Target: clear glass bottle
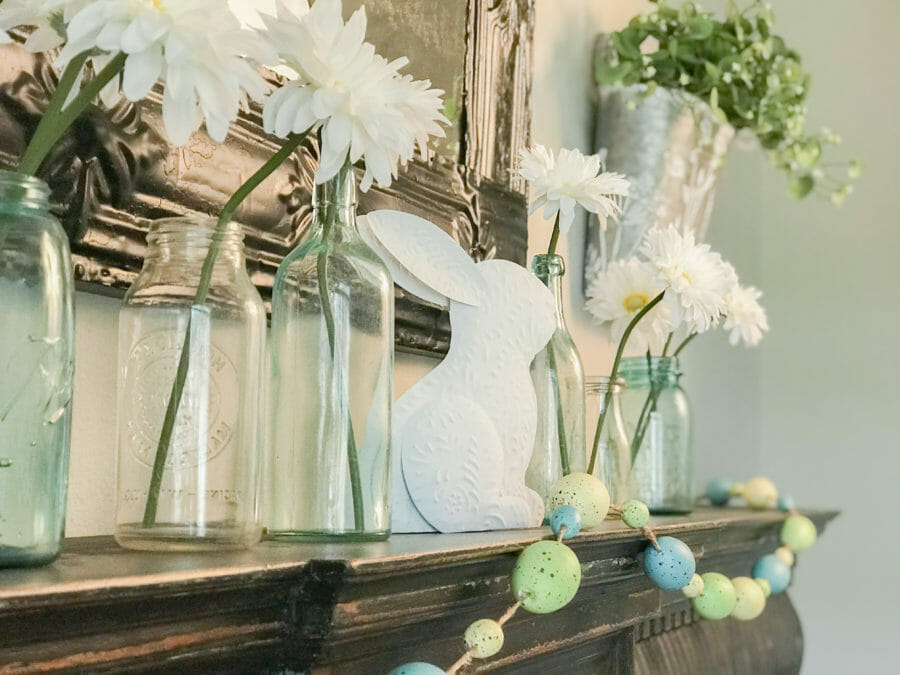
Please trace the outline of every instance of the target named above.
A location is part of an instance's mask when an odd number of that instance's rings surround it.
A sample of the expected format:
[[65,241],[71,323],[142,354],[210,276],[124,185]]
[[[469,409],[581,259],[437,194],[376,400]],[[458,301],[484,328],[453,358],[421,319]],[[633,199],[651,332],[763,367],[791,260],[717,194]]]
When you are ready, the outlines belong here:
[[[118,486],[115,536],[120,546],[146,550],[194,550],[247,547],[262,535],[258,515],[259,466],[262,446],[262,389],[264,380],[266,315],[264,305],[246,270],[241,227],[234,222],[217,234],[214,219],[188,217],[157,220],[151,227],[143,268],[124,298],[119,324],[118,442]],[[160,451],[160,440],[189,325],[188,366],[168,450]],[[212,244],[218,248],[206,299],[201,305],[194,304],[205,260]]]
[[43,181],[23,174],[0,170],[0,567],[41,565],[57,557],[64,528],[69,454],[70,408],[73,380],[74,342],[72,265],[68,238],[57,220],[49,214],[49,189]]
[[[628,486],[630,467],[630,444],[623,417],[620,397],[624,388],[624,382],[620,377],[610,391],[610,378],[605,376],[595,376],[587,378],[585,387],[588,428],[588,440],[589,472],[601,479],[608,489],[613,504],[621,504],[631,496],[623,498],[628,490],[622,491],[622,486]],[[608,411],[603,417],[601,429],[597,428],[604,410]],[[595,458],[592,466],[589,465],[591,456]]]
[[550,490],[563,475],[584,471],[586,466],[585,429],[585,386],[582,362],[576,346],[566,326],[562,303],[561,280],[565,273],[564,259],[557,255],[536,255],[532,262],[532,271],[552,292],[556,300],[556,330],[545,348],[537,354],[531,365],[531,375],[536,393],[538,416],[534,448],[526,474],[526,485],[541,495],[547,506]]
[[390,531],[389,456],[391,410],[393,398],[394,303],[392,278],[382,260],[362,241],[356,226],[356,192],[352,168],[346,164],[332,180],[315,186],[313,224],[307,237],[281,264],[274,283],[271,343],[271,370],[264,523],[268,537],[284,539],[326,538],[374,540],[387,538]]
[[633,497],[645,502],[653,513],[689,513],[693,507],[693,459],[690,410],[687,398],[679,383],[678,359],[674,357],[642,357],[623,358],[620,368],[620,374],[627,386],[620,396],[623,416],[630,441],[631,470],[629,484],[622,487],[631,491],[631,495],[623,494],[624,499]]

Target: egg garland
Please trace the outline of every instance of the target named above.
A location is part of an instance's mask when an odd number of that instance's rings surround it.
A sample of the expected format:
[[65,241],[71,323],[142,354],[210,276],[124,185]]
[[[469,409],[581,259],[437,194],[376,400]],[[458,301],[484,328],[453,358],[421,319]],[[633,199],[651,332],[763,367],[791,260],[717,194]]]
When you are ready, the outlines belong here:
[[777,508],[788,515],[780,530],[781,547],[763,557],[753,566],[752,577],[729,577],[716,572],[697,573],[695,559],[689,546],[678,538],[667,536],[657,537],[649,526],[649,508],[639,500],[631,500],[619,507],[610,504],[609,494],[601,480],[586,473],[574,473],[563,477],[551,490],[549,525],[556,539],[542,539],[527,546],[519,555],[512,573],[510,585],[516,601],[498,620],[487,618],[476,620],[464,632],[466,652],[446,671],[426,662],[408,663],[393,669],[387,675],[453,675],[476,659],[490,658],[501,650],[505,639],[503,627],[520,608],[535,614],[552,613],[566,606],[576,595],[581,583],[581,567],[576,555],[564,542],[573,538],[581,531],[598,525],[609,516],[618,517],[629,527],[642,531],[650,542],[643,555],[644,570],[653,583],[663,590],[679,590],[690,600],[695,611],[706,620],[717,620],[729,617],[742,621],[754,620],[764,611],[767,597],[784,591],[790,583],[796,553],[809,549],[816,542],[817,532],[814,522],[796,511],[793,499],[779,496],[773,482],[759,476],[743,484],[717,479],[708,484],[706,495],[712,505],[726,506],[732,498],[741,497],[754,509]]

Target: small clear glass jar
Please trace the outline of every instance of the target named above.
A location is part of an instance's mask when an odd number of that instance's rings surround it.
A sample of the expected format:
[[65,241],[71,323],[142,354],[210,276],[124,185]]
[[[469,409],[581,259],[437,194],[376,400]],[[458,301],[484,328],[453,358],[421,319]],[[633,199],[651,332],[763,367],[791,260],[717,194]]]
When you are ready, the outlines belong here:
[[49,210],[49,189],[43,181],[20,173],[0,170],[0,567],[42,565],[58,556],[65,523],[74,356],[73,288],[71,255],[67,235]]
[[536,255],[532,262],[532,271],[552,292],[556,301],[556,329],[546,347],[534,357],[530,370],[536,394],[538,415],[533,453],[525,477],[526,485],[542,496],[547,508],[551,489],[563,475],[584,471],[586,466],[585,431],[585,384],[582,362],[574,341],[567,329],[562,302],[561,280],[565,273],[564,259],[557,255]]
[[313,198],[314,215],[311,230],[301,244],[284,259],[277,273],[273,290],[270,395],[266,471],[264,523],[268,537],[282,539],[386,540],[390,532],[390,447],[393,392],[394,306],[393,283],[386,265],[361,238],[357,229],[355,177],[347,163],[333,179],[315,186]]
[[[613,504],[619,504],[614,488],[627,478],[627,470],[623,474],[622,467],[630,468],[630,461],[626,461],[630,447],[623,416],[620,397],[624,388],[624,382],[620,377],[610,390],[610,378],[605,376],[591,376],[586,379],[585,389],[586,395],[586,413],[588,425],[588,442],[589,472],[601,479],[609,491]],[[602,419],[602,429],[597,427],[604,410],[608,410]],[[595,459],[591,467],[590,458]]]
[[[241,226],[233,222],[217,233],[214,219],[187,217],[158,220],[151,226],[143,269],[126,294],[120,314],[119,331],[118,436],[118,485],[115,538],[123,547],[147,550],[196,550],[246,547],[259,540],[262,531],[257,512],[261,447],[266,315],[262,299],[246,273]],[[159,443],[189,327],[188,366],[168,448]],[[205,302],[194,305],[205,259],[213,243],[218,249]]]
[[679,383],[680,375],[677,357],[649,357],[640,356],[622,359],[619,373],[627,386],[620,396],[623,416],[630,441],[631,472],[629,482],[615,488],[623,491],[621,499],[637,498],[646,503],[653,513],[689,513],[693,508],[693,450],[691,440],[691,420],[688,400]]

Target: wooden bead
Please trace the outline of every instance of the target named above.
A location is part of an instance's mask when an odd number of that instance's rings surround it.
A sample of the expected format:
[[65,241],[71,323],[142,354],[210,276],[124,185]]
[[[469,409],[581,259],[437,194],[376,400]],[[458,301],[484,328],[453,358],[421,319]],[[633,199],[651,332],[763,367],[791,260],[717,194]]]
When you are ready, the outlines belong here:
[[465,630],[464,639],[468,650],[472,650],[474,658],[488,658],[500,651],[504,642],[504,634],[502,626],[496,621],[491,619],[481,619],[474,622]]
[[582,527],[586,529],[600,525],[605,518],[609,510],[610,500],[608,492],[602,481],[591,475],[579,472],[570,474],[560,479],[550,491],[550,508],[551,512],[560,506],[565,505],[572,506],[580,513]]
[[731,580],[719,573],[711,572],[701,575],[704,585],[704,592],[691,600],[695,610],[704,618],[714,620],[725,618],[731,614],[737,602],[737,595]]
[[808,549],[814,544],[817,538],[817,530],[815,525],[808,517],[797,514],[788,517],[782,526],[780,535],[781,541],[785,546],[789,546],[794,553],[799,553]]
[[581,579],[581,566],[575,554],[564,544],[554,541],[543,540],[530,545],[519,555],[512,574],[511,583],[512,590],[516,598],[521,600],[523,608],[530,612],[542,614],[556,611],[570,602],[577,592]]
[[730,616],[742,621],[748,621],[757,618],[765,608],[766,598],[762,588],[752,579],[748,577],[735,577],[731,581],[736,594],[736,602]]
[[743,495],[747,503],[751,508],[758,509],[771,509],[776,507],[778,499],[778,495],[776,487],[769,479],[762,477],[756,477],[747,482],[744,486]]
[[695,573],[692,578],[689,584],[685,586],[681,589],[683,594],[688,598],[693,598],[698,596],[703,592],[704,586],[703,580],[700,575]]
[[782,546],[775,550],[774,555],[777,557],[789,566],[793,566],[795,561],[795,557],[793,553],[790,548]]

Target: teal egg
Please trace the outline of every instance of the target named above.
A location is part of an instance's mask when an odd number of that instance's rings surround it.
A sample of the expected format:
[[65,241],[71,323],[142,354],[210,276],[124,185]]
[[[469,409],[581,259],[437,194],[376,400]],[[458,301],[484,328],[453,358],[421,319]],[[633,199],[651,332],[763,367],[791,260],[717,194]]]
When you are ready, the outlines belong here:
[[692,599],[693,608],[704,618],[714,620],[725,618],[731,614],[737,604],[737,594],[733,584],[729,578],[719,573],[711,572],[700,575],[704,585],[703,593]]
[[659,551],[651,545],[646,548],[644,555],[644,568],[651,581],[660,588],[666,590],[677,590],[689,585],[696,570],[696,563],[690,547],[677,538],[665,536],[658,539]]
[[563,607],[570,602],[577,592],[581,579],[581,566],[575,554],[564,544],[554,541],[544,540],[530,545],[519,555],[512,574],[511,585],[515,597],[522,600],[522,605],[527,611],[540,614],[553,612]]
[[753,577],[768,580],[771,594],[778,594],[784,591],[789,585],[791,578],[791,567],[783,560],[775,554],[769,554],[759,559],[752,570]]
[[565,540],[570,539],[575,537],[581,529],[581,516],[577,509],[568,505],[561,505],[554,510],[550,517],[549,522],[551,529],[557,537],[565,526],[565,533],[561,536]]
[[707,486],[707,496],[712,504],[718,506],[726,506],[731,497],[731,489],[734,484],[730,481],[722,479],[716,479],[711,481]]
[[397,667],[390,671],[387,675],[444,675],[445,671],[441,668],[425,662],[412,662]]
[[550,491],[550,512],[563,505],[573,506],[580,514],[582,527],[586,529],[600,525],[608,513],[610,502],[609,494],[604,484],[597,478],[589,474],[580,472],[566,475],[557,482]]

